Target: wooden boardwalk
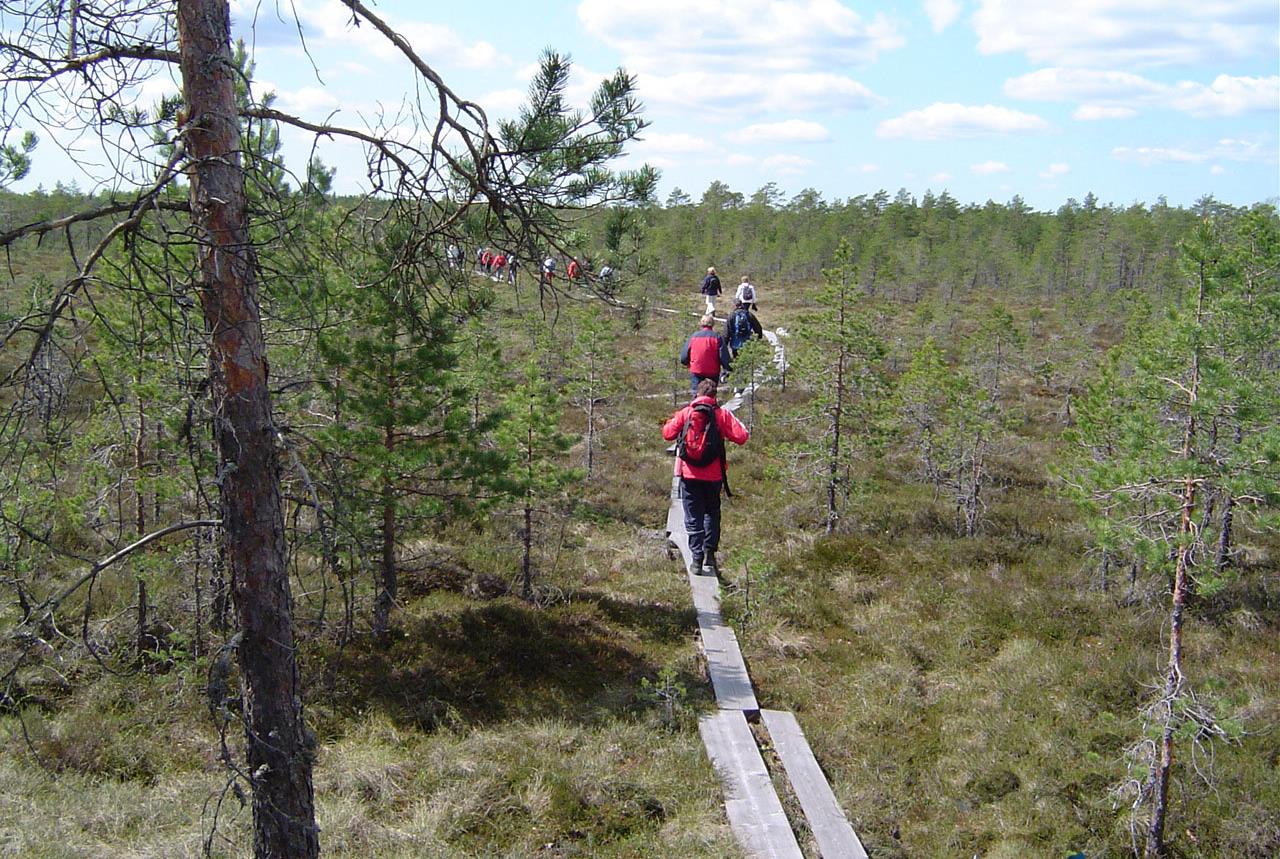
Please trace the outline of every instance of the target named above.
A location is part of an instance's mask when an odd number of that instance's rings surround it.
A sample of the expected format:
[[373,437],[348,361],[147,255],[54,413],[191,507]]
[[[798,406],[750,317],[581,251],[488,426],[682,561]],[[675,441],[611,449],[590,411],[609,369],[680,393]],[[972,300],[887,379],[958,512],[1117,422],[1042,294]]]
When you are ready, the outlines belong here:
[[750,856],[782,859],[803,859],[803,855],[773,785],[769,774],[746,719],[742,713],[729,709],[702,716],[699,722],[699,729],[709,756],[725,786],[727,817],[736,836]]
[[[794,832],[807,826],[823,859],[866,859],[867,853],[845,816],[794,715],[785,711],[761,710],[735,633],[722,619],[718,578],[693,569],[678,491],[678,478],[673,478],[666,534],[679,551],[687,574],[698,623],[700,640],[718,709],[700,719],[699,728],[706,750],[724,785],[726,816],[746,855],[763,859],[802,859],[803,855]],[[806,820],[792,824],[786,815],[748,720],[761,719],[782,765],[781,775],[789,782]],[[755,395],[751,385],[721,406],[734,411],[746,396]],[[766,332],[776,349],[778,366],[786,364],[774,332]]]
[[762,714],[763,722],[804,813],[823,859],[868,859],[865,849],[845,817],[794,715],[786,711],[764,710]]

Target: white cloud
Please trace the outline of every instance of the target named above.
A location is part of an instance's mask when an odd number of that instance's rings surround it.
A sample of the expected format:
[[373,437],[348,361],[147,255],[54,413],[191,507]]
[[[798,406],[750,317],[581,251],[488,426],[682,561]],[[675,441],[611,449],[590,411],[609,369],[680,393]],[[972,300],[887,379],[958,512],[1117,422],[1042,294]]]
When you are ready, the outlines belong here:
[[763,171],[783,175],[792,175],[799,174],[814,164],[812,160],[789,154],[777,154],[761,159],[760,166]]
[[497,117],[515,117],[526,99],[526,90],[512,88],[491,91],[481,96],[477,102],[483,107],[490,119]]
[[1010,172],[1010,168],[1007,164],[997,161],[988,161],[971,165],[970,170],[972,173],[980,175],[989,175]]
[[1221,139],[1211,146],[1199,148],[1144,146],[1138,147],[1114,147],[1111,154],[1118,160],[1131,161],[1147,166],[1164,163],[1190,164],[1221,160],[1244,162],[1273,163],[1278,154],[1274,146],[1268,147],[1254,141],[1231,139]]
[[1160,65],[1209,63],[1218,64],[1225,58],[1274,57],[1276,53],[1276,13],[1274,0],[1218,0],[1209,4],[1200,0],[1030,0],[980,0],[973,18],[980,52],[987,54],[1020,52],[1033,62],[1077,66]]
[[1222,175],[1226,172],[1225,167],[1216,164],[1210,167],[1210,174],[1215,176]]
[[712,149],[712,145],[705,139],[697,136],[683,133],[662,133],[646,132],[642,140],[633,147],[634,151],[648,153],[685,154],[705,153]]
[[765,111],[792,112],[824,112],[865,108],[880,102],[865,86],[849,78],[823,73],[790,74],[773,76],[763,74],[716,71],[687,70],[668,75],[658,73],[639,76],[640,93],[646,104],[733,115]]
[[1026,100],[1063,101],[1124,101],[1158,95],[1162,89],[1161,85],[1139,75],[1124,72],[1071,68],[1051,67],[1006,80],[1003,89],[1009,97]]
[[860,173],[869,174],[879,172],[880,168],[880,165],[872,163],[864,163],[858,168]]
[[1211,157],[1207,152],[1195,152],[1183,149],[1162,147],[1117,147],[1112,150],[1113,157],[1119,160],[1135,161],[1145,166],[1157,163],[1194,163],[1204,161]]
[[946,139],[1047,131],[1049,127],[1047,122],[1038,116],[992,105],[970,106],[953,103],[936,103],[924,109],[909,112],[899,117],[883,121],[877,126],[876,135],[883,138]]
[[[285,112],[302,116],[333,112],[340,107],[340,101],[327,89],[317,86],[307,86],[293,91],[275,88],[277,106]],[[262,92],[269,91],[263,88]]]
[[1027,100],[1058,101],[1078,101],[1083,103],[1076,111],[1075,118],[1085,120],[1123,118],[1135,115],[1137,107],[1147,106],[1174,109],[1196,116],[1229,116],[1251,111],[1277,110],[1280,106],[1280,76],[1262,77],[1237,77],[1220,74],[1209,86],[1188,80],[1168,85],[1128,72],[1053,67],[1006,80],[1003,91],[1010,97]]
[[1085,104],[1079,106],[1072,114],[1073,118],[1080,121],[1089,121],[1123,119],[1130,118],[1137,115],[1137,111],[1133,108],[1092,104]]
[[586,32],[622,54],[623,65],[638,75],[642,95],[648,105],[711,109],[724,113],[766,110],[810,111],[866,108],[876,102],[875,95],[845,72],[852,66],[873,62],[880,54],[903,44],[894,24],[881,13],[867,19],[837,0],[654,0],[642,4],[617,3],[612,0],[582,0],[577,13]]
[[1069,164],[1059,162],[1049,164],[1047,168],[1039,173],[1039,176],[1046,179],[1064,175],[1070,172],[1071,168]]
[[1234,77],[1220,74],[1209,86],[1185,82],[1178,84],[1172,100],[1173,106],[1194,116],[1232,116],[1251,111],[1274,111],[1280,108],[1280,76],[1262,77]]
[[651,0],[645,3],[619,3],[614,0],[583,0],[578,7],[578,16],[587,32],[644,63],[643,69],[669,67],[674,58],[693,60],[695,64],[710,66],[723,64],[762,65],[771,70],[809,68],[830,63],[845,65],[875,61],[879,54],[903,44],[892,22],[882,14],[866,21],[855,11],[837,0]]
[[830,132],[820,123],[805,120],[791,119],[782,122],[772,123],[754,124],[725,135],[726,140],[739,144],[747,144],[789,142],[822,142],[830,139]]
[[[272,43],[295,43],[300,29],[307,42],[312,57],[321,62],[321,72],[325,72],[324,61],[331,57],[336,65],[345,62],[348,56],[374,57],[383,60],[399,59],[404,55],[383,36],[370,25],[354,26],[351,10],[337,0],[296,0],[287,4],[266,4],[239,2],[233,4],[238,33],[260,45]],[[468,68],[487,68],[511,63],[510,59],[485,40],[469,41],[452,28],[439,24],[413,20],[375,7],[374,12],[394,30],[405,38],[419,56],[426,58],[434,65],[456,65]]]
[[941,32],[957,20],[961,11],[959,0],[924,0],[923,4],[924,10],[930,21],[934,32]]
[[930,181],[937,183],[944,183],[948,182],[953,178],[952,175],[946,172],[939,172],[934,174],[930,177]]

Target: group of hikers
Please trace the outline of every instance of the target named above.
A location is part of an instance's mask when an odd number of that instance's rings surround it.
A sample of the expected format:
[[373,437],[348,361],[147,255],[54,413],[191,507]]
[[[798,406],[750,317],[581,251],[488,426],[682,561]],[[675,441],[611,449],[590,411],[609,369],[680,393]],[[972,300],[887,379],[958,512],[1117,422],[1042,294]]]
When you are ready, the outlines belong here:
[[[585,258],[581,261],[576,257],[569,257],[565,270],[565,278],[572,283],[593,278],[606,283],[612,281],[614,274],[614,269],[609,264],[603,265],[597,275],[594,271],[594,267],[590,258]],[[548,256],[543,262],[541,272],[540,285],[549,286],[553,283],[557,269],[557,259],[553,256]]]
[[[481,245],[475,251],[475,273],[486,276],[495,281],[503,281],[516,286],[520,262],[515,254]],[[591,278],[604,283],[612,282],[614,270],[609,264],[603,265],[597,275],[589,258],[580,261],[575,257],[570,257],[565,270],[565,276],[571,283]],[[543,286],[551,286],[555,278],[558,265],[556,257],[548,255],[543,261],[539,269],[539,283]],[[461,247],[451,242],[445,249],[446,260],[452,269],[461,270],[464,266],[465,255]]]
[[763,329],[753,311],[758,310],[756,289],[745,274],[734,296],[734,309],[727,319],[723,336],[715,331],[714,301],[723,291],[715,267],[709,267],[700,289],[706,305],[699,327],[688,339],[680,353],[680,362],[690,373],[692,401],[677,411],[662,426],[663,439],[674,442],[675,466],[693,571],[708,575],[719,575],[716,555],[720,542],[721,490],[729,495],[725,441],[745,445],[750,433],[733,413],[718,406],[718,389],[732,368],[732,360],[751,337],[763,338]]

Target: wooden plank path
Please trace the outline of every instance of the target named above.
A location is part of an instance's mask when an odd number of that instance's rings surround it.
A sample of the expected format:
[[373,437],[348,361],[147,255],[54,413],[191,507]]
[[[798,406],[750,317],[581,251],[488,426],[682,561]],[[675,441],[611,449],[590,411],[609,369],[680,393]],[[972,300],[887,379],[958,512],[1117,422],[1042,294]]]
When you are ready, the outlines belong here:
[[757,718],[760,710],[735,632],[723,622],[719,604],[718,583],[715,576],[705,576],[689,572],[689,579],[698,621],[703,649],[718,706],[722,709],[742,712],[749,719]]
[[699,718],[699,730],[712,763],[725,784],[725,806],[730,825],[738,839],[749,855],[771,859],[803,859],[803,854],[791,828],[747,721],[742,713],[729,710],[721,710]]
[[[722,619],[718,578],[693,569],[679,494],[679,477],[673,477],[666,531],[672,544],[677,547],[685,567],[696,612],[701,644],[719,710],[700,718],[699,729],[709,757],[724,783],[726,814],[736,837],[749,856],[767,859],[803,856],[747,720],[762,718],[823,859],[868,859],[864,847],[845,817],[793,714],[782,711],[760,710],[736,634]],[[754,381],[721,406],[732,411],[756,391]],[[782,349],[774,332],[765,332],[775,349],[777,366],[786,367]]]
[[856,834],[844,815],[793,714],[785,711],[762,710],[762,719],[784,768],[824,859],[867,859],[867,854]]

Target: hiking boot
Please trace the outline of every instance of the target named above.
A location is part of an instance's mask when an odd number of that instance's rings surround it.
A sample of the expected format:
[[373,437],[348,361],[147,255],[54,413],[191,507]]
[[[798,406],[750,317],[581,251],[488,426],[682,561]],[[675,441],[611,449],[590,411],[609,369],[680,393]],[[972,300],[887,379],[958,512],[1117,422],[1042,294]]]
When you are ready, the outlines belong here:
[[712,554],[707,556],[701,566],[701,570],[704,575],[719,575],[718,566],[714,554]]
[[696,574],[703,568],[703,558],[695,556],[691,560],[690,569]]

